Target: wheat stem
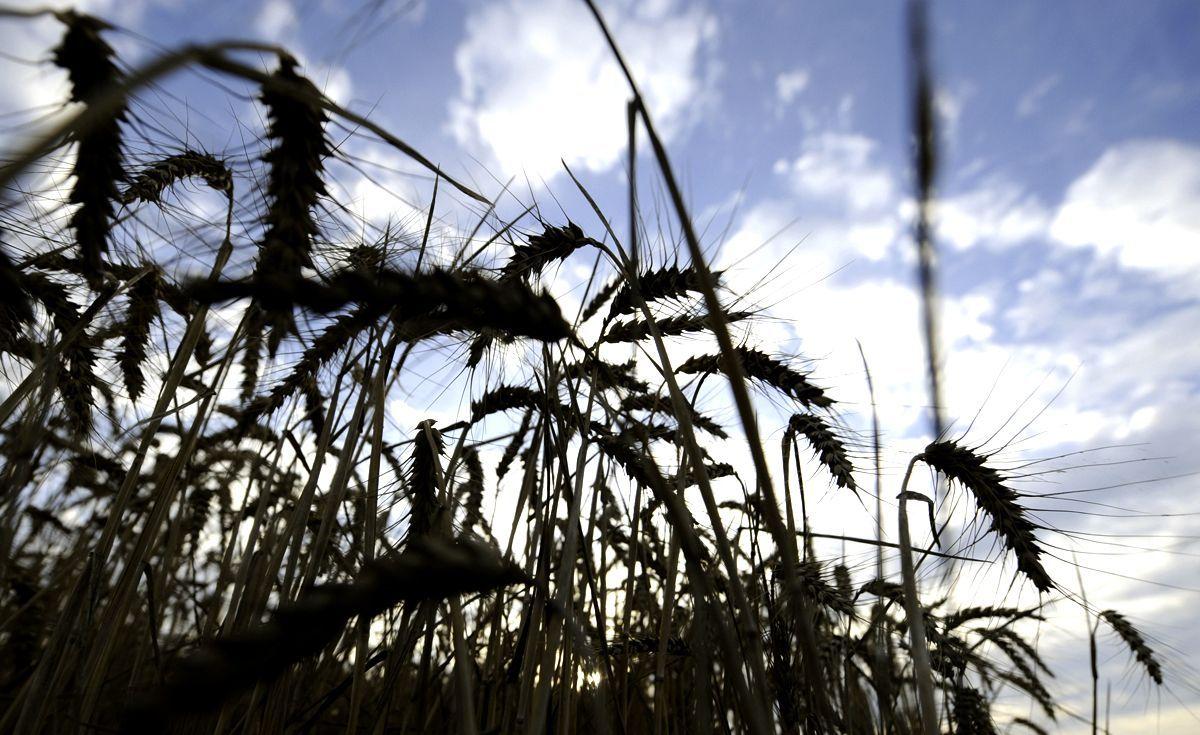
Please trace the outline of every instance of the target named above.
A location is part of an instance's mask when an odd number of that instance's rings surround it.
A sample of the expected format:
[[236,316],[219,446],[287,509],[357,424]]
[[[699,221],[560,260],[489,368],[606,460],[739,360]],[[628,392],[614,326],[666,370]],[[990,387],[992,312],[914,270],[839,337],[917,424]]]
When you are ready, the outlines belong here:
[[901,548],[900,558],[904,590],[904,601],[910,636],[914,670],[918,692],[922,726],[925,735],[939,735],[938,719],[924,618],[924,610],[919,600],[912,554],[912,545],[909,531],[907,511],[908,492],[907,487],[913,468],[923,457],[919,454],[910,460],[903,479],[899,496],[899,541]]

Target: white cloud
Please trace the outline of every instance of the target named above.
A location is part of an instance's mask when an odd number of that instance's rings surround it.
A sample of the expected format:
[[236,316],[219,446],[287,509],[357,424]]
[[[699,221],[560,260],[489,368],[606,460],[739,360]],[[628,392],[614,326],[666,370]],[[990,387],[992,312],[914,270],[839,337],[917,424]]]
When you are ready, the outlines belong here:
[[296,58],[302,67],[300,72],[306,76],[330,99],[342,105],[349,104],[353,93],[353,85],[349,72],[343,67],[325,60],[312,58],[300,37],[301,18],[292,0],[264,0],[253,22],[256,33],[262,38],[287,48]]
[[965,104],[965,98],[969,95],[969,91],[954,92],[946,88],[938,88],[934,95],[934,109],[939,119],[944,139],[952,144],[957,138],[959,124]]
[[1123,143],[1108,149],[1084,175],[1072,183],[1050,229],[1053,238],[1067,245],[1093,247],[1101,254],[1114,256],[1122,266],[1170,274],[1200,265],[1200,147],[1176,140],[1140,140]]
[[775,172],[786,175],[794,191],[806,199],[845,205],[853,212],[860,213],[881,208],[894,202],[898,190],[891,172],[877,161],[877,142],[860,134],[828,132],[808,136],[804,143],[801,155],[793,161],[780,161],[775,164]]
[[443,205],[436,208],[433,219],[429,221],[429,208],[432,197],[433,183],[424,168],[404,156],[390,150],[382,150],[377,146],[356,146],[352,141],[347,144],[347,152],[371,164],[366,165],[367,176],[334,176],[330,178],[331,196],[348,210],[380,230],[386,229],[393,236],[411,244],[420,243],[428,222],[430,234],[425,251],[425,264],[448,265],[466,245],[463,234],[454,218],[455,212]]
[[[1188,379],[1197,361],[1195,342],[1177,338],[1195,331],[1199,309],[1190,308],[1104,333],[1089,329],[1092,316],[1110,322],[1130,306],[1107,296],[1102,307],[1080,301],[1082,293],[1060,278],[1018,293],[1017,304],[1027,318],[1060,325],[1065,335],[1023,332],[1013,335],[1006,322],[1014,307],[999,308],[997,296],[985,289],[942,300],[943,394],[954,433],[1001,451],[997,460],[1012,466],[1072,449],[1089,449],[1117,443],[1148,442],[1154,449],[1117,449],[1030,467],[1046,475],[1020,481],[1019,488],[1030,492],[1079,489],[1184,472],[1196,465],[1133,464],[1127,470],[1099,464],[1160,454],[1186,456],[1188,438],[1195,435],[1197,397]],[[871,361],[885,443],[885,487],[895,487],[897,470],[919,445],[927,426],[925,373],[917,294],[909,281],[874,277],[856,279],[853,267],[837,278],[822,279],[824,269],[843,252],[815,233],[782,261],[797,238],[785,237],[745,257],[789,222],[787,204],[750,206],[723,252],[729,288],[741,294],[763,274],[775,274],[756,295],[786,322],[761,322],[753,329],[753,341],[773,353],[796,351],[815,359],[813,381],[830,389],[851,427],[862,431],[869,421],[868,400],[855,342],[860,339]],[[1107,545],[1044,531],[1046,543],[1079,549],[1081,562],[1114,573],[1155,580],[1166,578],[1171,560],[1165,555],[1109,556]],[[809,506],[826,531],[855,534],[867,520],[834,492]],[[1099,572],[1085,574],[1089,595],[1117,605],[1123,595],[1145,596],[1146,586]],[[1155,512],[1150,490],[1167,502],[1195,492],[1185,482],[1136,486],[1137,501],[1117,497],[1094,498]],[[1013,576],[1012,558],[998,554],[1007,563],[985,570],[959,590],[968,596],[1006,587]],[[1043,514],[1046,521],[1072,531],[1093,528],[1092,520],[1082,516]],[[1138,532],[1127,525],[1137,519],[1101,519],[1104,532]],[[1074,580],[1068,564],[1048,558],[1054,579]],[[970,504],[963,504],[957,516],[960,529],[972,519]],[[1071,502],[1046,500],[1032,505],[1078,510]],[[764,415],[763,426],[769,433],[779,420]],[[731,448],[726,460],[745,461]],[[972,555],[986,555],[987,542]],[[1048,288],[1054,299],[1042,300]],[[1195,584],[1190,576],[1179,583]]]
[[[619,162],[627,141],[625,113],[629,90],[593,19],[582,4],[571,0],[510,0],[478,6],[468,17],[466,36],[456,51],[455,62],[462,86],[450,106],[449,128],[459,143],[484,153],[504,176],[524,173],[549,178],[561,172],[560,159],[598,173]],[[716,18],[697,6],[685,8],[673,0],[644,3],[623,0],[603,5],[607,19],[630,64],[662,135],[669,139],[696,118],[697,108],[710,91],[712,65],[706,59],[717,32]]]
[[[780,198],[759,204],[755,216],[746,218],[746,229],[735,237],[752,238],[742,245],[752,249],[777,232],[792,238],[791,243],[804,239],[804,250],[819,261],[813,272],[825,275],[859,258],[876,261],[888,255],[901,232],[903,202],[893,174],[878,158],[876,141],[861,135],[842,132],[813,133],[806,137],[799,156],[792,160],[778,160],[773,171],[784,179],[793,196],[787,199]],[[755,222],[769,225],[774,230],[766,233],[757,228]]]
[[1018,118],[1027,118],[1039,111],[1042,100],[1061,82],[1061,75],[1055,74],[1044,78],[1022,96],[1018,101],[1016,109]]
[[[45,113],[44,107],[67,100],[69,89],[66,73],[48,63],[34,66],[0,58],[0,68],[3,72],[4,83],[0,88],[0,111],[6,113],[30,110],[34,117]],[[6,54],[21,60],[44,61],[49,59],[50,51],[61,39],[63,28],[61,24],[48,17],[16,21],[8,20],[0,25],[0,39]]]
[[810,74],[806,69],[798,68],[793,70],[779,74],[775,79],[776,98],[781,106],[787,106],[802,92],[806,89],[810,81]]
[[313,81],[329,99],[346,106],[351,100],[354,88],[349,71],[343,67],[322,62],[313,67]]
[[[827,386],[847,410],[860,416],[868,401],[856,341],[860,339],[872,361],[880,405],[880,419],[889,436],[896,440],[924,420],[925,388],[923,343],[920,330],[920,305],[912,283],[877,277],[855,278],[854,259],[861,255],[851,233],[861,227],[844,218],[826,218],[815,228],[805,221],[794,222],[793,206],[787,201],[763,202],[748,209],[723,247],[716,267],[727,269],[723,281],[732,294],[750,294],[755,303],[770,305],[770,313],[786,320],[782,322],[762,321],[753,327],[753,339],[769,351],[796,350],[818,361],[815,367],[819,384]],[[954,360],[970,362],[947,394],[953,406],[974,409],[1004,356],[990,350],[994,304],[986,294],[972,294],[943,301],[942,338]],[[889,228],[879,234],[880,242],[891,243],[897,232]],[[849,266],[841,277],[828,277],[843,266]],[[992,370],[979,370],[980,363],[995,362]]]
[[[5,55],[0,61],[0,77],[5,81],[0,87],[0,114],[18,113],[17,117],[10,117],[0,140],[0,148],[15,148],[32,137],[33,133],[59,120],[58,115],[47,115],[54,106],[68,100],[69,88],[66,72],[54,66],[50,61],[52,49],[60,43],[66,27],[53,17],[47,15],[28,18],[4,18],[0,24],[0,45]],[[137,29],[151,0],[129,0],[123,3],[112,0],[78,0],[70,4],[76,11],[93,15],[131,29]],[[136,62],[143,47],[119,33],[107,32],[104,38],[115,48],[118,58],[125,62]],[[5,5],[20,9],[45,8],[45,4],[34,0],[19,0]],[[11,124],[18,120],[29,120],[28,124]]]
[[257,33],[263,37],[277,42],[293,38],[299,27],[299,18],[295,9],[289,0],[265,0],[254,22]]
[[[882,422],[893,440],[924,424],[926,395],[918,300],[909,281],[880,278],[872,265],[868,282],[856,277],[855,260],[881,258],[898,242],[906,220],[903,195],[869,138],[845,133],[811,135],[797,159],[777,163],[776,172],[786,178],[795,197],[780,197],[750,206],[723,247],[719,266],[729,268],[724,280],[733,293],[748,293],[789,321],[756,326],[756,339],[776,349],[797,349],[820,360],[818,368],[852,415],[866,402],[854,340],[858,337],[880,366],[875,372]],[[1196,363],[1187,346],[1171,336],[1194,328],[1194,310],[1163,317],[1141,330],[1114,317],[1127,273],[1097,261],[1080,287],[1073,288],[1049,267],[1015,293],[1004,295],[1005,311],[997,311],[998,291],[985,289],[945,298],[941,308],[945,399],[949,416],[963,419],[960,430],[984,403],[986,409],[971,434],[981,440],[1006,424],[1010,434],[1041,412],[1022,436],[1021,451],[1044,452],[1063,445],[1086,446],[1145,438],[1171,422],[1172,406],[1194,405],[1191,392],[1178,377]],[[1012,244],[1046,237],[1057,212],[1009,180],[991,179],[975,189],[939,203],[939,235],[958,249]],[[1047,325],[1069,324],[1070,338],[1044,330]],[[1176,173],[1166,175],[1169,190],[1187,189]],[[1141,371],[1128,369],[1152,354],[1161,357]],[[1076,379],[1055,401],[1050,398],[1078,371]],[[1025,401],[1025,410],[1015,418],[1007,415]],[[1189,201],[1177,193],[1171,202]],[[1147,393],[1144,382],[1157,386]]]
[[1011,182],[1001,180],[988,183],[968,192],[937,201],[936,227],[939,238],[961,250],[980,244],[993,246],[1015,244],[1044,234],[1052,215],[1041,202]]

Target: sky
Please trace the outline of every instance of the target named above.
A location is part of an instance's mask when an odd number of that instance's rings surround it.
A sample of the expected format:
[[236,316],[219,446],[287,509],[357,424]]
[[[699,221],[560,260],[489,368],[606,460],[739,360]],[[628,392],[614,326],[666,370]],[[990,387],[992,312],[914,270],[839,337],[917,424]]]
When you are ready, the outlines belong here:
[[[1110,635],[1105,642],[1104,675],[1113,684],[1113,728],[1200,729],[1200,680],[1187,662],[1200,654],[1193,628],[1200,578],[1197,510],[1200,424],[1200,50],[1200,4],[1190,1],[941,2],[931,2],[931,36],[940,155],[936,222],[947,413],[964,441],[995,449],[1012,464],[1086,452],[1033,466],[1054,471],[1027,478],[1031,491],[1112,488],[1076,496],[1099,505],[1047,503],[1043,521],[1074,535],[1054,534],[1064,560],[1076,551],[1091,601],[1129,613],[1167,661],[1167,688],[1155,691]],[[891,469],[929,439],[915,275],[902,3],[616,0],[601,4],[638,79],[728,292],[770,312],[751,338],[773,353],[809,357],[816,377],[838,397],[849,426],[866,427],[869,405],[858,342],[871,365]],[[130,66],[180,42],[252,37],[288,46],[331,98],[381,124],[490,198],[515,181],[499,209],[514,212],[533,197],[547,214],[599,233],[601,227],[563,170],[569,165],[616,224],[626,222],[627,88],[582,4],[571,0],[373,2],[374,12],[333,0],[96,0],[84,6],[120,27],[110,37]],[[59,32],[51,21],[1,21],[1,106],[10,145],[64,96],[62,76],[24,61],[45,59]],[[369,220],[421,221],[432,183],[393,151],[354,139],[345,145],[373,173],[338,190],[350,207]],[[210,76],[185,72],[168,86],[189,108],[175,119],[199,145],[228,150],[238,120],[253,120],[253,102],[218,94]],[[1082,710],[1086,680],[1081,611],[1062,602],[1064,622],[1047,625],[1044,641],[1061,670],[1057,689]],[[637,162],[653,257],[670,263],[676,239],[646,150]],[[591,261],[566,264],[551,287],[576,304]],[[447,200],[438,210],[439,226],[462,229],[473,211]],[[827,497],[835,532],[859,528],[836,520],[855,506]],[[1012,570],[974,583],[1006,593]],[[430,406],[399,406],[415,415]],[[1067,718],[1063,731],[1085,729]]]

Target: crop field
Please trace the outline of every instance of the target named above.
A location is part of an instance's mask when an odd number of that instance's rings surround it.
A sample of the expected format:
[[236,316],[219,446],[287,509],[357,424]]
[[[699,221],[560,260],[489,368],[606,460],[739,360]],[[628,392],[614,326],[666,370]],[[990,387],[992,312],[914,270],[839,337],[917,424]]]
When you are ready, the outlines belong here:
[[[5,145],[0,257],[0,733],[738,733],[1000,733],[1109,730],[1104,711],[1114,683],[1148,705],[1190,695],[1194,675],[1131,615],[1090,594],[1082,573],[1104,557],[1076,557],[1065,539],[1090,489],[1072,484],[1072,465],[1100,466],[1116,455],[1028,456],[1019,440],[1037,430],[1038,410],[1004,406],[1008,419],[986,428],[946,416],[937,248],[938,127],[924,3],[907,4],[904,58],[912,179],[907,237],[923,360],[922,448],[898,458],[874,415],[877,377],[889,370],[889,355],[861,344],[856,359],[871,398],[848,423],[841,396],[822,379],[820,356],[791,354],[755,338],[760,324],[838,322],[839,313],[780,314],[766,298],[733,287],[713,255],[719,239],[699,218],[605,14],[585,4],[627,91],[629,211],[610,218],[592,194],[588,175],[564,161],[558,198],[452,175],[395,131],[325,94],[297,55],[269,42],[207,41],[122,59],[108,22],[76,10],[4,10],[0,22],[54,21],[60,38],[38,63],[69,79],[70,99]],[[374,172],[347,144],[362,139],[420,173],[422,197],[401,227],[368,222],[342,194]],[[174,80],[189,75],[237,109],[253,109],[218,152],[192,142]],[[1040,644],[1044,629],[1068,626],[1076,633],[1075,665],[1090,673],[1069,706]],[[1101,663],[1116,660],[1128,674],[1120,683],[1101,677]],[[566,268],[585,275],[567,294],[554,280]],[[1097,548],[1112,550],[1131,540],[1116,533]],[[1065,471],[1052,493],[1035,480]],[[443,226],[449,210],[466,226]]]

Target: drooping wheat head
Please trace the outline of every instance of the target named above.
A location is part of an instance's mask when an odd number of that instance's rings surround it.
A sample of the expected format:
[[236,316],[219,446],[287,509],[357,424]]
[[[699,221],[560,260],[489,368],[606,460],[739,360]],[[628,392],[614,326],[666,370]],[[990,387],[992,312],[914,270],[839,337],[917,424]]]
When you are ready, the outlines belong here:
[[1005,484],[1005,478],[985,462],[987,458],[953,441],[937,441],[927,446],[921,456],[928,465],[952,481],[958,482],[971,493],[977,505],[990,519],[992,529],[1016,558],[1018,570],[1030,580],[1040,592],[1048,592],[1056,587],[1041,562],[1042,550],[1035,535],[1039,526],[1029,519],[1024,508],[1018,501],[1018,494]]
[[1128,647],[1138,662],[1142,664],[1147,673],[1157,686],[1161,686],[1163,682],[1162,667],[1155,654],[1139,631],[1121,614],[1114,610],[1109,609],[1101,612],[1100,617],[1106,621]]
[[[810,382],[808,376],[793,369],[784,363],[769,356],[758,350],[743,346],[736,348],[735,353],[741,365],[745,375],[772,386],[807,407],[827,408],[833,404],[832,399],[825,395],[824,391]],[[724,358],[719,354],[710,354],[691,358],[677,368],[676,372],[686,374],[695,374],[725,372]]]
[[853,467],[843,444],[826,421],[815,414],[797,413],[790,418],[784,433],[783,441],[785,446],[797,436],[803,436],[816,454],[819,462],[828,470],[838,486],[858,491],[853,475]]
[[231,197],[233,193],[233,182],[232,173],[224,162],[208,154],[186,149],[183,153],[172,155],[154,162],[137,173],[121,195],[120,202],[127,205],[134,202],[157,203],[168,188],[188,178],[200,178],[213,190]]

